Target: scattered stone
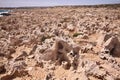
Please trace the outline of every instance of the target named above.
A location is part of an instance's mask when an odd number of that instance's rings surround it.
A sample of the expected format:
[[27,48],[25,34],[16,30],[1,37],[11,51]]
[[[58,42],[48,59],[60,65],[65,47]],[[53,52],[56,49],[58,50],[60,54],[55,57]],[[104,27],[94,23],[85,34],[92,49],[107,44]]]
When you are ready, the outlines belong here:
[[[5,66],[5,68],[8,74],[11,75],[20,75],[18,76],[23,75],[24,75],[24,72],[26,72],[25,69],[27,65],[26,64],[24,61],[9,61]],[[21,75],[21,73],[22,73],[22,74]]]
[[[119,51],[120,47],[120,43],[117,37],[112,37],[108,39],[103,45],[103,46],[102,53],[104,49],[105,54],[107,52],[110,52],[111,55],[119,57],[120,55],[120,49]],[[107,50],[107,51],[106,52],[106,50]]]
[[18,61],[19,60],[23,60],[28,56],[26,52],[24,51],[22,51],[21,54],[17,55],[19,56],[14,57],[14,60]]
[[48,73],[45,77],[45,79],[43,80],[54,80],[55,79],[53,73]]
[[70,31],[74,31],[75,27],[71,24],[67,26],[67,29]]
[[[56,64],[62,65],[61,64],[66,68],[70,68],[70,66],[74,68],[75,70],[77,67],[78,61],[77,61],[79,57],[79,48],[80,50],[79,46],[72,46],[74,47],[71,46],[66,42],[62,40],[56,40],[56,41],[52,47],[52,48],[49,49],[44,51],[43,53],[38,52],[38,54],[36,54],[36,59],[40,64],[43,60],[48,61],[50,60],[56,62]],[[65,64],[66,62],[68,64]],[[65,60],[65,63],[64,62]]]
[[64,69],[69,69],[70,67],[71,66],[67,63],[69,62],[63,61],[61,65]]
[[98,46],[102,46],[111,36],[111,34],[110,34],[102,33],[104,34],[100,34],[102,35],[98,38],[97,43]]

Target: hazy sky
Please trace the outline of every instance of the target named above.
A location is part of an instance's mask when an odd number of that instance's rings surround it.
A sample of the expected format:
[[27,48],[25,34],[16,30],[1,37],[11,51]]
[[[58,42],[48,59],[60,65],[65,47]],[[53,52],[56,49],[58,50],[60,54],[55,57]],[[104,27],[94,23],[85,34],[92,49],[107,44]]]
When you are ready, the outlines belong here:
[[101,4],[107,4],[116,3],[120,3],[120,0],[0,0],[0,7],[13,7],[28,6],[50,6],[65,5],[86,5]]

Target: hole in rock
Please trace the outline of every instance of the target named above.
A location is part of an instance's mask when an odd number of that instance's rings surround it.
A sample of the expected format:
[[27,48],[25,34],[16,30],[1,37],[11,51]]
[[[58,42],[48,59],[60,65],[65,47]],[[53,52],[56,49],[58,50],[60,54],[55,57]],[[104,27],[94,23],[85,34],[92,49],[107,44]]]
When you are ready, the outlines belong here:
[[58,45],[58,49],[63,49],[63,47],[62,43],[59,42]]

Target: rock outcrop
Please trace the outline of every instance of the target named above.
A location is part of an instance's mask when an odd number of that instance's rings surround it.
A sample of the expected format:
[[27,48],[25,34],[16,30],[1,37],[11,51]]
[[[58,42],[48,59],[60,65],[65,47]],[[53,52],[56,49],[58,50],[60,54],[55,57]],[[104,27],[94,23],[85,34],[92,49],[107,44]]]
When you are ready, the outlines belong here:
[[[66,63],[67,63],[68,67],[72,66],[75,67],[77,66],[77,60],[79,56],[79,51],[80,47],[78,46],[72,46],[68,44],[68,43],[63,40],[57,39],[51,48],[46,50],[42,53],[36,53],[36,58],[38,62],[39,62],[43,60],[48,61],[50,60],[58,63],[55,63],[60,65]],[[38,49],[37,47],[36,50]]]
[[108,53],[114,56],[120,57],[120,43],[117,37],[112,37],[108,39],[103,45],[103,47],[101,51],[105,53]]

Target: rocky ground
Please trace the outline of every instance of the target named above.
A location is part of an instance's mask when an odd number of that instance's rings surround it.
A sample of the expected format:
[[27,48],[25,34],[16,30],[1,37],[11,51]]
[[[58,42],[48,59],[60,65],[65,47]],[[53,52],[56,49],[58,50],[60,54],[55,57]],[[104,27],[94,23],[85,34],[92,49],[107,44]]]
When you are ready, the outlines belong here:
[[102,7],[63,7],[45,8],[17,9],[13,9],[10,16],[0,17],[0,80],[120,80],[120,6],[116,7],[111,6],[107,7],[106,5]]

